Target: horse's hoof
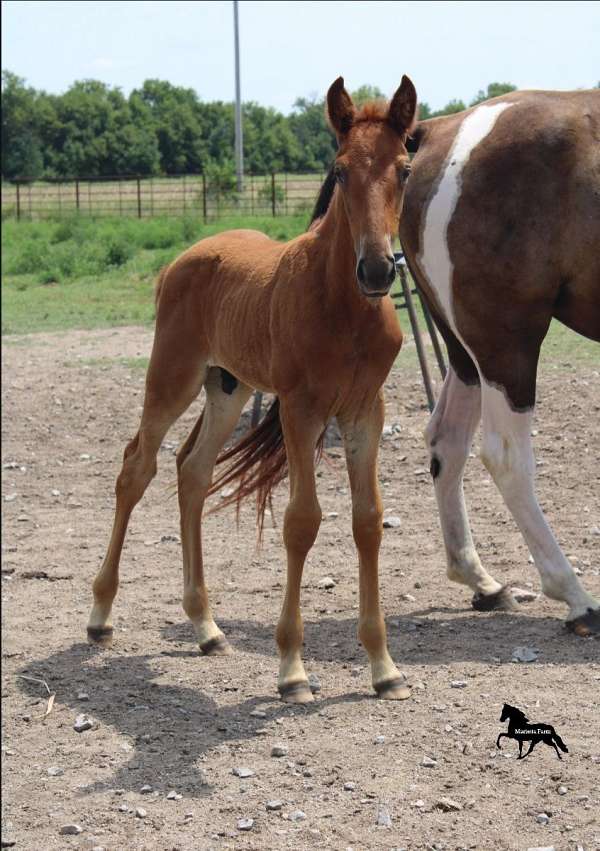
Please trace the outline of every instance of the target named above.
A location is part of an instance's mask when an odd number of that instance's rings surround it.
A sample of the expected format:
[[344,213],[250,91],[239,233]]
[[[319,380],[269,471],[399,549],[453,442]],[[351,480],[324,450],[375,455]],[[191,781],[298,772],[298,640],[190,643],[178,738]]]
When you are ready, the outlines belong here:
[[307,680],[303,680],[277,686],[282,701],[295,704],[305,704],[315,701],[309,684]]
[[397,678],[389,679],[373,685],[378,698],[386,700],[405,700],[411,697],[411,691],[404,679],[396,677]]
[[112,644],[113,634],[113,626],[102,626],[104,627],[96,626],[87,626],[87,632],[88,642],[93,645],[99,646],[108,647]]
[[584,637],[595,635],[600,635],[600,609],[596,609],[588,608],[586,613],[570,621],[565,622],[567,629],[579,636]]
[[221,634],[210,639],[199,645],[202,653],[208,656],[227,656],[233,654],[233,650],[226,638]]
[[487,595],[477,592],[472,599],[472,607],[478,611],[504,611],[506,612],[519,610],[519,605],[513,596],[509,586],[503,586],[497,592]]

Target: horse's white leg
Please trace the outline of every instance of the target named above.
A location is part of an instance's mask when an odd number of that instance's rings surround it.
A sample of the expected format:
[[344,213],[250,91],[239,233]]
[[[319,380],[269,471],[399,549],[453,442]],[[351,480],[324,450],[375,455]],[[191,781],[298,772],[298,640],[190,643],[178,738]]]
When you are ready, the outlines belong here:
[[463,493],[463,474],[475,431],[480,420],[481,410],[481,392],[479,384],[468,385],[459,379],[454,370],[450,367],[432,416],[425,430],[425,439],[430,455],[431,469],[447,558],[447,574],[451,580],[467,585],[475,591],[474,604],[477,608],[511,608],[515,605],[509,592],[484,569],[473,542]]
[[524,537],[540,573],[543,591],[548,597],[565,602],[569,607],[567,625],[580,635],[600,630],[600,605],[583,587],[560,548],[539,506],[534,489],[535,462],[531,442],[532,411],[518,412],[511,409],[504,392],[483,381],[482,388],[483,425],[482,459],[493,478]]

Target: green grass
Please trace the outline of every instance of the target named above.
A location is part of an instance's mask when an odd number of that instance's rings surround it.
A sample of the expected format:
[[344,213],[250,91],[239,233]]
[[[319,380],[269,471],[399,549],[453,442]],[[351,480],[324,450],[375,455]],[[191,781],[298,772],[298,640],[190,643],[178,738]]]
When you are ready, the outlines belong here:
[[302,232],[307,225],[306,216],[290,217],[260,217],[223,219],[207,225],[193,218],[119,219],[69,219],[58,222],[4,222],[2,230],[2,334],[9,334],[59,330],[71,328],[94,328],[128,324],[149,324],[154,318],[153,284],[159,269],[197,240],[224,230],[243,227],[261,230],[276,239],[287,240]]
[[[308,216],[230,218],[207,224],[196,218],[104,219],[73,218],[60,221],[21,222],[4,221],[2,231],[2,332],[7,335],[74,328],[85,329],[132,324],[150,324],[154,317],[153,285],[159,269],[197,240],[224,230],[243,227],[260,230],[279,240],[291,239],[306,229]],[[542,349],[541,368],[551,365],[567,369],[583,364],[598,365],[600,361],[599,346],[554,321]],[[415,347],[407,344],[400,356],[400,362],[417,362]],[[406,337],[411,334],[407,310],[397,312]],[[144,367],[145,363],[123,363],[130,368]],[[421,328],[425,327],[417,299]]]

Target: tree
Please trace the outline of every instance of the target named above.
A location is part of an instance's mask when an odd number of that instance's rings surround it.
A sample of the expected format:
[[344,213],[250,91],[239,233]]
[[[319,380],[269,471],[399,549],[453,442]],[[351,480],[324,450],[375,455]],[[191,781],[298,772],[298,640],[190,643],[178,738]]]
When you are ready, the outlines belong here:
[[516,86],[510,83],[502,83],[495,82],[488,84],[487,91],[480,90],[471,102],[470,107],[485,101],[516,90]]
[[35,178],[43,173],[43,160],[37,112],[38,93],[32,88],[27,88],[23,79],[8,71],[2,71],[1,135],[2,157],[2,177],[8,179],[20,176]]

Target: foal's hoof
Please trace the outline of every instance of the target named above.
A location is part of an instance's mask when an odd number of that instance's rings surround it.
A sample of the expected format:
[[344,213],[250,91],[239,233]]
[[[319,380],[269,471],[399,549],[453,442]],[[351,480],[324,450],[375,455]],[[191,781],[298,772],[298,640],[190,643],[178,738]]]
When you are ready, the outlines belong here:
[[199,645],[202,653],[209,656],[227,656],[233,654],[233,650],[226,638],[221,634],[210,639]]
[[391,700],[405,700],[411,697],[411,692],[404,679],[396,677],[374,685],[375,692],[380,699]]
[[88,642],[93,645],[108,647],[112,644],[113,634],[113,626],[107,626],[101,627],[87,626],[87,632]]
[[567,629],[579,636],[584,637],[594,635],[600,635],[600,609],[596,609],[588,608],[586,613],[570,621],[565,622]]
[[506,612],[519,610],[519,605],[513,596],[509,586],[504,586],[496,592],[488,595],[477,592],[472,599],[472,607],[478,611],[504,611]]
[[287,703],[302,704],[313,702],[314,698],[308,682],[305,679],[300,681],[292,682],[278,686],[278,690],[282,700]]

